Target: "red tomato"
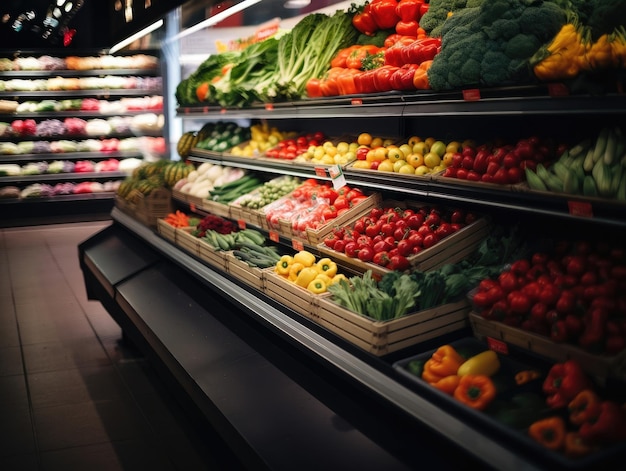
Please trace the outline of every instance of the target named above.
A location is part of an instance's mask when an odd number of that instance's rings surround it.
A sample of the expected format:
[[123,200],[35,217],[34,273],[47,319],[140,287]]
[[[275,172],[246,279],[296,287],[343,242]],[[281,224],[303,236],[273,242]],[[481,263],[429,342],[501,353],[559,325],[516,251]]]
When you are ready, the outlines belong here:
[[372,261],[374,254],[374,252],[372,248],[368,246],[362,246],[358,251],[357,255],[358,257],[361,261],[368,262]]
[[518,281],[516,276],[512,272],[508,271],[500,274],[498,278],[498,281],[501,287],[505,292],[510,293],[518,288]]

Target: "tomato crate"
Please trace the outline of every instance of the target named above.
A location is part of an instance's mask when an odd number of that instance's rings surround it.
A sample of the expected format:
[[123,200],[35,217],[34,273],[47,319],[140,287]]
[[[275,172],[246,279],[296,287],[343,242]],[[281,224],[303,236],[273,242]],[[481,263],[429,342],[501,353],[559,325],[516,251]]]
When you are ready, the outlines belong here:
[[212,245],[202,239],[198,239],[199,241],[199,251],[198,255],[200,259],[204,261],[211,266],[227,272],[228,268],[228,262],[229,258],[227,256],[228,252],[214,249]]
[[470,304],[467,299],[412,313],[396,319],[385,321],[378,321],[349,310],[332,301],[331,297],[320,298],[315,320],[327,329],[366,351],[377,356],[385,355],[452,332],[466,328],[469,324],[468,315],[470,311]]
[[[434,245],[421,251],[414,255],[407,257],[412,268],[423,271],[434,270],[445,264],[459,262],[473,253],[488,234],[490,225],[489,221],[483,217],[479,217],[478,219],[446,237]],[[369,270],[376,274],[382,275],[390,271],[389,269],[371,262],[365,262],[357,258],[348,256],[325,245],[323,241],[316,246],[319,251],[362,273]],[[378,207],[385,208],[420,209],[426,205],[420,203],[408,201],[384,200]],[[365,214],[359,214],[351,219],[343,226],[353,228],[356,221]]]
[[157,220],[157,232],[164,238],[174,244],[175,244],[176,240],[176,228],[170,224],[166,222],[162,217]]
[[264,269],[264,291],[266,295],[297,312],[307,318],[314,320],[318,317],[317,313],[319,306],[319,299],[329,295],[326,293],[316,294],[275,273],[273,268]]
[[609,378],[626,381],[626,350],[612,356],[593,354],[571,344],[555,342],[544,336],[518,328],[506,325],[500,322],[488,320],[475,312],[471,312],[469,316],[470,324],[475,337],[482,340],[491,339],[515,346],[560,363],[569,359],[576,360],[587,373],[602,382]]
[[432,174],[432,181],[447,184],[457,184],[467,186],[479,189],[490,189],[500,191],[516,191],[525,183],[505,184],[501,184],[479,181],[474,181],[452,177],[442,176],[445,171],[446,170]]
[[372,193],[364,200],[341,215],[333,219],[327,223],[316,229],[307,228],[305,234],[293,230],[293,237],[302,238],[311,245],[315,246],[323,242],[324,238],[331,234],[336,227],[344,227],[349,221],[366,214],[373,208],[380,204],[382,197],[380,193]]
[[152,227],[156,227],[158,218],[165,218],[169,213],[173,212],[172,196],[171,191],[165,188],[159,188],[152,191],[149,195],[145,195],[137,190],[133,190],[126,199],[116,196],[115,201],[115,206],[125,213],[133,217],[144,225]]
[[232,252],[226,252],[225,255],[227,261],[226,265],[228,273],[237,279],[242,281],[246,284],[263,292],[265,285],[265,270],[257,267],[253,267],[235,257]]

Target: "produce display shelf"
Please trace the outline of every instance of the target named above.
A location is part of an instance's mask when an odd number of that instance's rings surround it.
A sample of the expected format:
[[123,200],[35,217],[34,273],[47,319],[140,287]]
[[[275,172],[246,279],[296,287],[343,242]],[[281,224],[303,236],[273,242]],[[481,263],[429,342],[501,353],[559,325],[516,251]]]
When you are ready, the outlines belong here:
[[23,182],[40,182],[59,181],[82,180],[89,180],[118,179],[127,177],[127,173],[115,171],[116,172],[89,172],[48,174],[22,175],[0,177],[0,184],[15,184]]
[[[551,194],[525,191],[512,191],[506,187],[500,190],[491,185],[465,185],[452,179],[445,181],[441,179],[417,179],[391,173],[364,172],[352,170],[348,167],[344,172],[347,185],[397,193],[453,205],[460,204],[486,208],[504,213],[512,211],[533,216],[555,217],[566,220],[626,228],[626,203],[596,198],[592,199],[555,193]],[[260,172],[273,172],[305,178],[314,178],[322,180],[330,180],[329,176],[319,176],[311,165],[300,165],[296,162],[287,164],[279,160],[275,163],[242,158],[232,159],[228,156],[203,158],[197,150],[193,150],[189,160],[200,163],[204,162],[237,167]]]
[[300,318],[294,318],[257,292],[253,294],[241,290],[241,286],[227,276],[210,269],[196,258],[179,249],[147,227],[115,208],[112,213],[113,220],[133,233],[195,277],[226,297],[262,325],[268,327],[328,367],[336,369],[346,377],[372,392],[418,423],[427,425],[471,455],[498,469],[522,470],[541,469],[520,452],[482,430],[469,427],[461,418],[449,413],[395,380],[392,375],[378,364],[357,354],[352,354],[350,349],[344,348],[344,344],[305,325]]
[[[126,110],[121,113],[119,112],[111,112],[103,113],[97,110],[93,111],[83,110],[53,111],[29,112],[0,113],[0,116],[7,117],[15,117],[21,119],[30,118],[34,119],[43,118],[55,118],[57,119],[69,117],[82,118],[100,118],[105,119],[109,117],[113,117],[122,115],[127,116],[132,116],[151,113],[163,113],[163,109],[146,109],[144,110]],[[25,138],[31,138],[37,136],[22,136]]]
[[224,108],[214,105],[177,108],[177,116],[181,118],[191,117],[250,118],[282,119],[287,118],[354,118],[430,116],[487,115],[523,115],[529,113],[535,114],[566,115],[574,113],[597,114],[621,114],[626,106],[626,95],[618,93],[608,93],[604,95],[570,94],[565,91],[563,95],[551,91],[550,87],[509,87],[493,89],[476,89],[474,94],[459,91],[443,93],[428,91],[401,94],[396,92],[379,95],[359,95],[305,100],[294,102],[257,105],[245,108]]
[[0,98],[15,97],[23,98],[36,97],[61,97],[65,98],[76,97],[104,97],[129,96],[140,96],[158,94],[162,93],[161,88],[131,89],[94,89],[72,90],[65,90],[15,91],[6,91],[0,92]]
[[32,161],[65,160],[100,160],[115,159],[138,158],[142,158],[143,154],[138,150],[136,151],[99,152],[77,152],[55,153],[20,154],[0,154],[0,163],[10,163]]
[[93,77],[95,73],[101,76],[114,75],[148,75],[152,74],[157,75],[161,72],[158,68],[130,69],[104,69],[78,70],[65,69],[55,70],[22,70],[2,71],[2,77],[48,77],[52,76],[69,77]]

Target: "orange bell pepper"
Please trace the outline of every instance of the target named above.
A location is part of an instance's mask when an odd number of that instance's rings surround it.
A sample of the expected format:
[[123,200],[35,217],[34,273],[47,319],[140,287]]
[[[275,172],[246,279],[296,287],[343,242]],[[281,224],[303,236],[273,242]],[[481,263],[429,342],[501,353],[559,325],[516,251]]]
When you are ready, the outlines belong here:
[[420,65],[415,71],[413,79],[413,84],[416,89],[421,90],[425,90],[430,89],[430,85],[427,72],[433,61],[432,60],[428,60],[421,63]]
[[571,458],[576,458],[584,456],[590,453],[594,448],[584,441],[578,432],[567,432],[565,436],[564,445],[564,449],[565,455]]
[[435,383],[431,383],[432,386],[449,395],[453,395],[455,391],[459,384],[461,376],[456,375],[451,375],[441,379]]
[[560,416],[551,416],[540,420],[539,420],[530,425],[528,432],[531,438],[540,444],[551,450],[556,451],[561,449],[565,443],[566,429],[565,421]]
[[581,425],[592,420],[596,420],[600,412],[600,406],[601,400],[595,392],[589,389],[585,389],[578,394],[568,403],[569,417],[570,422],[575,425]]
[[458,385],[454,392],[454,398],[474,409],[483,410],[490,404],[495,397],[496,393],[495,386],[491,378],[485,375],[466,375],[461,377]]
[[459,367],[465,360],[451,345],[443,345],[434,352],[430,359],[426,361],[422,375],[422,379],[431,384],[435,383],[448,376],[456,375]]

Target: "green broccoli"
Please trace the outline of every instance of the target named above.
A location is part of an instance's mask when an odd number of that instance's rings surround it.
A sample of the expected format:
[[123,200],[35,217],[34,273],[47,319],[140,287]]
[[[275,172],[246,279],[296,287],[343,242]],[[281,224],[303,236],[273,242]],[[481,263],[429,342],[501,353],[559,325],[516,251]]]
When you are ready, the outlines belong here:
[[480,81],[481,69],[481,62],[473,58],[468,58],[465,62],[461,67],[459,74],[462,81],[463,81],[463,85],[478,85]]
[[508,75],[508,70],[510,59],[504,52],[491,50],[486,52],[481,63],[481,75],[482,83],[488,86],[500,86],[506,83],[510,78]]
[[502,39],[507,40],[517,35],[521,31],[518,19],[505,19],[501,18],[493,22],[491,25],[484,28],[485,34],[491,39],[495,40]]
[[432,32],[439,30],[448,17],[449,12],[455,12],[466,7],[466,0],[431,0],[428,11],[421,17],[419,24],[430,36],[437,37],[438,35]]
[[519,24],[522,32],[537,37],[544,44],[553,38],[567,21],[567,14],[561,7],[549,1],[545,1],[539,6],[531,6],[524,9],[519,18]]
[[448,90],[452,88],[447,80],[447,72],[445,72],[447,68],[447,64],[443,61],[439,60],[434,60],[427,72],[429,83],[431,88],[437,91]]
[[480,8],[481,12],[481,18],[484,25],[490,25],[497,20],[505,17],[505,13],[510,19],[517,17],[517,12],[524,8],[519,0],[491,0],[493,1],[484,2]]
[[467,28],[475,31],[477,26],[479,26],[480,14],[481,9],[478,6],[473,8],[465,8],[456,12],[443,23],[441,27],[441,33],[442,37],[448,34],[452,34],[453,31],[459,28]]
[[626,17],[626,2],[623,0],[591,0],[592,10],[589,16],[588,24],[591,28],[592,38],[594,41],[604,34],[609,34],[618,26],[623,24]]
[[542,45],[542,42],[537,37],[528,34],[520,33],[507,41],[504,47],[504,54],[511,59],[527,59],[535,54]]

